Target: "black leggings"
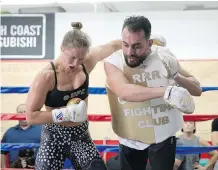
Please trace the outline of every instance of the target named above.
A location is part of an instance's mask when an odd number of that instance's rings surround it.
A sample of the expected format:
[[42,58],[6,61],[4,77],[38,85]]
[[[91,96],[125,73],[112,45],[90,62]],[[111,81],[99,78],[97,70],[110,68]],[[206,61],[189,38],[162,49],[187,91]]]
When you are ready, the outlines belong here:
[[103,160],[91,138],[89,134],[88,127],[88,122],[84,122],[84,123],[78,126],[74,127],[67,127],[55,124],[44,125],[42,131],[41,142],[39,150],[37,154],[35,165],[35,170],[62,170],[66,158],[70,159],[73,165],[75,170],[107,170],[106,166]]
[[152,168],[152,170],[173,170],[174,163],[175,159],[176,147],[176,141],[175,137],[171,137],[166,140],[162,142],[157,144],[153,144],[144,150],[139,150],[133,149],[123,145],[120,145],[120,158],[121,170],[145,170],[145,169],[147,162],[147,158],[149,158],[150,164]]

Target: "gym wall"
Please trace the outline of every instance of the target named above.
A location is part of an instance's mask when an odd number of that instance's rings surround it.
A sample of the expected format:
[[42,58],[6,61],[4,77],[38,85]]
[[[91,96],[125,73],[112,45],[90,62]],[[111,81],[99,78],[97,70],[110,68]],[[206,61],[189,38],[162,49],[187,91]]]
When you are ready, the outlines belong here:
[[[83,23],[83,31],[87,32],[91,37],[93,46],[99,45],[121,37],[121,30],[124,19],[128,16],[133,15],[143,15],[149,18],[152,24],[152,32],[164,35],[167,41],[167,45],[180,61],[182,66],[193,74],[200,82],[202,86],[218,86],[218,19],[218,11],[172,11],[168,12],[154,12],[132,13],[82,13],[78,14],[70,13],[58,13],[54,14],[54,22],[50,19],[46,19],[47,24],[53,22],[54,26],[47,30],[45,34],[49,34],[49,30],[55,33],[51,34],[49,38],[45,39],[48,49],[52,51],[40,60],[33,57],[27,58],[20,56],[19,60],[14,57],[1,61],[1,86],[29,86],[37,72],[47,64],[49,59],[57,58],[60,52],[60,45],[63,37],[66,32],[71,29],[70,23],[73,21],[79,21]],[[217,91],[204,92],[201,97],[195,97],[196,109],[196,114],[214,114],[218,113],[217,106],[217,101],[218,95]],[[88,112],[91,114],[109,114],[110,112],[107,97],[106,95],[89,95],[89,101]],[[1,113],[15,113],[16,106],[21,103],[25,102],[26,98],[26,94],[1,94],[2,99],[1,108]],[[112,139],[117,139],[116,135],[112,131],[110,122],[90,122],[90,131],[94,139],[102,139],[106,136]],[[105,76],[102,61],[96,67],[90,76],[90,87],[104,87],[105,81]],[[210,141],[210,127],[211,121],[197,123],[197,133],[206,139]],[[2,121],[2,135],[6,129],[17,123],[17,121]],[[54,34],[54,40],[50,39]],[[30,58],[30,62],[25,60]],[[51,56],[53,50],[54,56]]]

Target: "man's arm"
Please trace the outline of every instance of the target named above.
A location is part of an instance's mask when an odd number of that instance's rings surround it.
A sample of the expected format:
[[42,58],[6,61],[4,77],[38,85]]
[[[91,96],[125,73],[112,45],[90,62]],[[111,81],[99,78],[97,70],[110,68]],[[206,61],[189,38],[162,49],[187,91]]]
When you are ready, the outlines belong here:
[[[6,165],[8,151],[1,151],[1,168],[6,168],[6,167],[7,163]],[[7,143],[8,139],[7,141],[8,137],[10,137],[10,132],[9,134],[10,130],[10,127],[4,134],[2,138],[1,143]]]
[[218,146],[218,131],[214,131],[211,133],[211,137],[212,143],[214,146]]
[[[178,170],[182,163],[184,159],[185,155],[180,154],[176,154],[175,157],[174,167],[173,170]],[[177,138],[176,142],[176,146],[183,146],[183,143],[181,139],[179,138]]]
[[178,170],[182,162],[183,161],[179,159],[175,159],[173,170]]
[[10,168],[23,168],[21,164],[21,161],[18,159],[16,160],[10,164]]
[[212,143],[214,146],[218,146],[218,118],[217,118],[212,121],[211,138],[212,142]]
[[112,91],[118,96],[119,96],[121,100],[132,102],[141,102],[152,99],[164,96],[165,89],[161,87],[159,88],[152,88],[144,87],[139,85],[131,84],[129,82],[125,76],[122,71],[121,71],[115,66],[107,62],[105,62],[104,65],[104,67],[106,75],[107,83]]
[[114,40],[110,42],[96,47],[91,48],[91,49],[87,57],[87,58],[84,63],[85,63],[87,71],[90,73],[93,70],[97,63],[98,62],[105,59],[106,58],[122,48],[122,41],[120,40]]
[[196,96],[201,96],[202,92],[202,91],[199,81],[192,75],[182,68],[180,64],[178,62],[178,75],[175,79],[176,82],[181,86],[187,89],[191,95]]
[[1,152],[1,168],[6,168],[6,154],[2,154]]
[[[213,167],[216,162],[218,158],[218,153],[215,149],[214,151],[212,151],[208,153],[211,157],[209,160],[207,165],[203,167],[206,169],[204,170],[208,170]],[[200,140],[199,141],[201,146],[211,146],[208,142],[200,138]]]

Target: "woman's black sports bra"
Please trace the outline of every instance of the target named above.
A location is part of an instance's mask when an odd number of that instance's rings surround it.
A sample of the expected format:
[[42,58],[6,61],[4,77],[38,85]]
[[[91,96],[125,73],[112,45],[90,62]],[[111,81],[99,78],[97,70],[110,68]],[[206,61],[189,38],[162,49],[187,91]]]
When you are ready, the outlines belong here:
[[69,100],[73,98],[81,98],[79,99],[84,100],[88,97],[89,79],[89,75],[86,70],[84,64],[82,64],[83,70],[86,76],[86,80],[85,81],[79,88],[71,90],[72,91],[61,91],[57,89],[57,76],[55,66],[53,62],[51,62],[52,67],[54,71],[55,77],[55,86],[53,90],[48,92],[47,97],[46,95],[45,105],[51,107],[61,107],[66,106]]

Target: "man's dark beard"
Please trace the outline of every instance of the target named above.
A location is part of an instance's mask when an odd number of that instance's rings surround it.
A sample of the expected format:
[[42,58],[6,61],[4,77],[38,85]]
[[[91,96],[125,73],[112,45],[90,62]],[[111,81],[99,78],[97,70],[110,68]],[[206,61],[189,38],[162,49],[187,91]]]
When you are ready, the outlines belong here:
[[[143,62],[147,57],[150,53],[147,53],[141,56],[128,56],[124,54],[123,53],[125,60],[126,63],[129,67],[134,68],[142,64]],[[128,57],[135,58],[136,60],[136,62],[134,63],[129,63],[128,61]]]

